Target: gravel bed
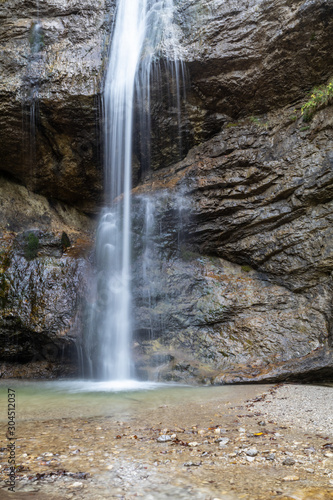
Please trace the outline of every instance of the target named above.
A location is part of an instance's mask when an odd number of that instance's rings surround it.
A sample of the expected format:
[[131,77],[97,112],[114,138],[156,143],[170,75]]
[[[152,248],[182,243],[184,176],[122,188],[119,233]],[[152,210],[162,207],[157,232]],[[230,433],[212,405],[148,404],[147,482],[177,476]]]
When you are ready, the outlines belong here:
[[282,385],[277,388],[276,392],[267,396],[264,401],[256,403],[256,409],[260,411],[269,418],[273,418],[294,427],[298,427],[305,430],[323,432],[327,435],[333,436],[333,387],[305,385]]

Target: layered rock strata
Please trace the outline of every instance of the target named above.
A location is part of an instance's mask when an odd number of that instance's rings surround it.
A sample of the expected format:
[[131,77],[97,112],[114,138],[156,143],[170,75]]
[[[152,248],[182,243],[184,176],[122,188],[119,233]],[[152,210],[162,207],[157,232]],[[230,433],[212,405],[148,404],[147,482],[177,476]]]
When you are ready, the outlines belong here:
[[[152,140],[150,172],[136,134],[134,175],[136,185],[133,201],[133,250],[134,354],[139,375],[214,383],[322,377],[332,377],[332,274],[333,270],[332,239],[333,170],[332,105],[322,106],[308,124],[301,119],[301,106],[308,100],[313,87],[328,83],[333,74],[331,42],[333,5],[332,0],[189,0],[179,0],[176,22],[184,62],[180,116],[175,106],[175,81],[158,89],[152,85]],[[114,3],[53,0],[49,2],[1,1],[0,170],[7,175],[0,178],[1,312],[0,326],[2,374],[52,376],[75,372],[77,336],[84,331],[80,310],[91,271],[90,246],[93,222],[76,209],[95,214],[102,201],[101,114],[101,89]],[[171,73],[170,66],[161,64],[160,75]],[[167,45],[161,48],[161,57],[169,55]]]

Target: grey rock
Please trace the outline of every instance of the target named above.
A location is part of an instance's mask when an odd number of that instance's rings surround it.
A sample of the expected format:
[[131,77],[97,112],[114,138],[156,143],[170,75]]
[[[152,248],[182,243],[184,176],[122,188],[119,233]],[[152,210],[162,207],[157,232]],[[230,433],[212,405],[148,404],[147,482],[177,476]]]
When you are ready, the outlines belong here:
[[246,455],[250,457],[254,457],[258,455],[258,450],[256,448],[253,448],[245,450]]
[[287,458],[284,460],[283,459],[282,465],[289,466],[291,466],[295,464],[296,463],[295,460],[289,457]]

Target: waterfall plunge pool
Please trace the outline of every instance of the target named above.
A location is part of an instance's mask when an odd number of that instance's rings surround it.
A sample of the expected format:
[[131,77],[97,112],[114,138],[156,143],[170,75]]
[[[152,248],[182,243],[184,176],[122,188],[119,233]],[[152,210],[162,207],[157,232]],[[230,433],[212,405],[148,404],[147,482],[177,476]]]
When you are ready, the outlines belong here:
[[162,406],[173,406],[177,407],[184,401],[188,404],[199,401],[203,404],[216,400],[225,403],[229,401],[233,403],[256,394],[269,386],[230,386],[206,387],[190,386],[170,383],[142,382],[135,380],[111,381],[68,380],[46,381],[15,380],[0,380],[0,409],[1,407],[0,421],[6,421],[7,395],[8,388],[15,390],[16,398],[16,421],[31,420],[41,420],[62,418],[81,418],[99,416],[111,416],[115,418],[123,418],[132,414],[139,415],[141,411],[152,410]]
[[[215,497],[224,500],[264,500],[274,498],[311,500],[315,498],[332,498],[331,453],[331,388],[290,385],[262,385],[198,387],[144,383],[121,387],[113,383],[65,380],[50,382],[11,380],[2,380],[0,384],[1,432],[6,447],[8,388],[15,389],[15,453],[17,469],[15,498],[22,499],[33,496],[34,500],[59,500],[79,497],[85,500],[122,498],[129,500],[140,497],[146,500],[210,500]],[[5,482],[8,475],[8,451],[5,447],[0,449],[0,497],[5,500],[13,498],[7,491]],[[288,467],[283,463],[287,457],[292,463],[295,456],[295,464]],[[169,436],[167,440],[158,441],[161,435]]]

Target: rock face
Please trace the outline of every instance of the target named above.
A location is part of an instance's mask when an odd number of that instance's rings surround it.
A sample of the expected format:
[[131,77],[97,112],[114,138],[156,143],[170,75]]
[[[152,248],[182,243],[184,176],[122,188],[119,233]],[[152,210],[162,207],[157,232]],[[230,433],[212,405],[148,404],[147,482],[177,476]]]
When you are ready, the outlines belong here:
[[58,202],[52,206],[41,196],[35,195],[22,186],[18,186],[1,177],[0,190],[1,200],[0,277],[0,376],[31,377],[49,377],[62,376],[77,373],[78,367],[75,339],[80,326],[80,315],[78,314],[89,274],[89,262],[83,257],[90,243],[88,229],[92,227],[92,222],[72,208]]
[[102,1],[95,2],[54,0],[50,2],[5,0],[0,5],[2,55],[0,63],[1,78],[0,89],[0,142],[1,170],[7,172],[33,190],[44,195],[73,204],[85,210],[94,210],[102,192],[99,147],[101,139],[99,129],[100,85],[103,72],[103,63],[110,27],[111,6]]
[[[263,118],[254,120],[246,119],[227,124],[216,136],[190,151],[187,158],[171,169],[164,169],[137,190],[138,203],[144,206],[138,220],[151,220],[151,228],[137,226],[138,242],[142,233],[140,257],[137,261],[136,280],[138,358],[156,368],[157,358],[161,377],[180,379],[200,376],[207,381],[240,381],[249,378],[259,380],[277,377],[289,377],[297,372],[323,374],[332,373],[332,309],[333,233],[332,229],[333,161],[333,115],[331,106],[318,112],[311,123],[305,127],[299,111],[295,120],[295,105],[269,113]],[[156,351],[164,353],[166,358],[154,356]]]
[[[333,57],[331,47],[333,4],[332,0],[179,0],[176,20],[184,65],[179,67],[187,76],[186,91],[181,94],[181,121],[175,105],[174,85],[152,86],[151,117],[152,127],[151,170],[143,174],[146,160],[138,135],[135,144],[135,176],[142,180],[133,193],[133,251],[134,353],[138,374],[166,379],[214,383],[332,377],[333,317],[332,313],[333,115],[331,103],[323,103],[309,123],[302,121],[301,109],[313,87],[327,83],[333,74]],[[60,374],[62,352],[71,372],[75,337],[82,330],[77,312],[91,269],[85,250],[91,236],[91,221],[65,203],[88,212],[96,212],[102,196],[100,113],[100,91],[114,2],[41,2],[37,13],[37,3],[7,1],[0,3],[2,46],[0,97],[0,169],[23,186],[1,177],[1,318],[3,372],[9,374],[14,361],[34,362],[34,372]],[[65,250],[63,232],[74,242],[74,249]],[[173,72],[168,65],[161,66],[161,75]],[[169,48],[161,46],[161,54],[167,56]]]
[[[324,0],[305,1],[301,0],[213,0],[209,2],[202,0],[179,0],[178,19],[182,33],[180,37],[183,57],[188,81],[185,100],[183,100],[181,125],[182,139],[182,152],[219,132],[224,123],[241,117],[261,114],[301,100],[312,87],[324,82],[332,76],[333,56],[331,48],[331,34],[333,27],[333,2]],[[170,164],[178,150],[163,132],[169,124],[170,118],[165,111],[168,105],[168,99],[161,100],[161,95],[157,88],[152,111],[153,128],[152,161],[153,169]],[[177,115],[173,116],[173,136],[178,132]]]

